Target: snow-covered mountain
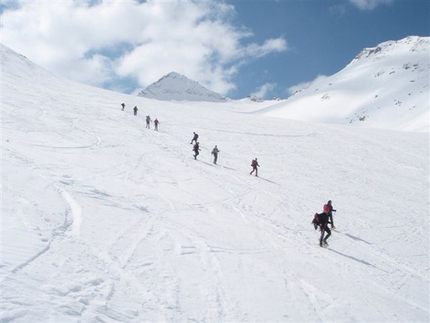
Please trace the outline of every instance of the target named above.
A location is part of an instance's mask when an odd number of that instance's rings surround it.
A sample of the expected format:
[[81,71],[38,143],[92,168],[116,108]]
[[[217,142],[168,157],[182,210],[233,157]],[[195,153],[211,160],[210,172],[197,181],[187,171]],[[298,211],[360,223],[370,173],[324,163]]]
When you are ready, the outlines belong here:
[[401,40],[385,42],[373,48],[366,48],[353,59],[351,63],[338,73],[325,78],[321,78],[309,87],[296,93],[288,99],[265,110],[260,111],[261,115],[280,117],[292,119],[343,124],[352,124],[368,127],[416,131],[429,131],[429,120],[430,100],[429,96],[430,62],[430,37],[423,37],[411,36]]
[[152,84],[138,94],[140,96],[153,99],[168,101],[198,101],[221,102],[228,100],[223,96],[215,92],[209,90],[197,82],[175,72],[171,72],[156,82]]
[[[7,48],[1,48],[2,91],[1,100],[2,132],[1,197],[0,322],[307,322],[429,322],[429,136],[425,133],[378,130],[265,117],[244,111],[264,108],[267,103],[248,100],[222,102],[166,102],[112,92],[69,81],[52,75]],[[319,246],[319,234],[310,223],[315,212],[320,212],[329,198],[333,201],[337,230],[332,232],[327,249]],[[193,159],[190,142],[193,130],[199,134],[201,150],[197,160]],[[160,120],[159,131],[144,128],[147,114]],[[250,176],[250,161],[257,156],[259,161],[259,177]],[[212,163],[211,150],[216,144],[220,150],[217,166]],[[130,109],[136,105],[140,108],[136,117]],[[125,111],[121,111],[121,102],[127,103]]]

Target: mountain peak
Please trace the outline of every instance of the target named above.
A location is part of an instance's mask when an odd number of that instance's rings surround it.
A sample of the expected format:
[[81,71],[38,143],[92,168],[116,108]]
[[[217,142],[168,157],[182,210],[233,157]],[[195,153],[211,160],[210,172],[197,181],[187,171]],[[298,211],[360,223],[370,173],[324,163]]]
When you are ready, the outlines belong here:
[[396,55],[403,55],[408,52],[414,52],[427,51],[430,44],[430,37],[409,36],[402,39],[395,41],[392,40],[384,42],[380,44],[375,47],[369,48],[364,48],[354,59],[351,63],[358,61],[362,59],[374,57],[376,59],[389,55],[395,54]]
[[333,75],[318,79],[307,87],[295,93],[285,101],[272,107],[265,109],[262,113],[268,116],[319,122],[362,125],[368,127],[429,132],[429,104],[428,95],[430,66],[428,62],[430,37],[410,36],[399,40],[383,42],[374,47],[363,49],[344,69]]
[[165,101],[177,100],[178,101],[203,101],[220,102],[228,100],[225,97],[218,93],[209,90],[197,82],[190,79],[185,76],[173,71],[172,71],[140,92],[138,96]]

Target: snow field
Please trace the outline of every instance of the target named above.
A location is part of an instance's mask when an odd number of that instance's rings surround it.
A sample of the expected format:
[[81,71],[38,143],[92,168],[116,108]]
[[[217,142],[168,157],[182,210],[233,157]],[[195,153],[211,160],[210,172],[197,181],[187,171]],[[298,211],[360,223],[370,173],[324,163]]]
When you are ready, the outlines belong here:
[[[429,155],[428,134],[322,124],[265,117],[247,111],[248,101],[219,103],[161,102],[104,91],[62,80],[44,72],[6,50],[3,69],[2,126],[2,171],[1,322],[138,322],[227,321],[258,322],[336,321],[420,322],[429,320]],[[318,247],[319,234],[310,223],[315,212],[320,212],[329,198],[333,200],[337,230],[333,232],[328,250]],[[190,142],[193,130],[198,133],[202,151],[197,161],[193,160]],[[160,120],[160,132],[145,129],[144,119],[147,114]],[[260,163],[259,178],[249,175],[251,160],[257,156]],[[220,150],[218,165],[213,165],[210,153],[215,144]],[[132,116],[133,105],[139,106],[138,116]],[[126,102],[126,111],[121,111],[120,102]]]

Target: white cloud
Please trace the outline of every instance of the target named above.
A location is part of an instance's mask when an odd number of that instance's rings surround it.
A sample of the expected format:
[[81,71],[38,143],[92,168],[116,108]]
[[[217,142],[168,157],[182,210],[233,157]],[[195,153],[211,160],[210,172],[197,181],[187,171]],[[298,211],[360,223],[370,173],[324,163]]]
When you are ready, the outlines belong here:
[[251,93],[251,96],[254,96],[261,99],[262,98],[266,98],[269,93],[276,87],[276,85],[272,83],[266,83],[261,86],[253,93]]
[[169,72],[175,71],[199,82],[212,90],[225,94],[236,87],[231,81],[242,65],[250,61],[274,53],[288,50],[287,43],[283,38],[269,39],[262,44],[244,44],[253,34],[245,28],[234,26],[231,22],[236,13],[233,6],[217,1],[198,2],[190,0],[174,0],[166,2],[151,0],[141,3],[131,0],[117,0],[103,1],[83,0],[79,1],[67,0],[56,2],[43,2],[35,0],[16,1],[5,9],[1,16],[2,22],[1,31],[4,44],[49,70],[63,76],[96,85],[101,85],[119,77],[136,79],[140,87],[145,87]]
[[361,10],[372,10],[376,8],[377,6],[382,5],[389,4],[393,3],[393,0],[350,0],[350,2]]

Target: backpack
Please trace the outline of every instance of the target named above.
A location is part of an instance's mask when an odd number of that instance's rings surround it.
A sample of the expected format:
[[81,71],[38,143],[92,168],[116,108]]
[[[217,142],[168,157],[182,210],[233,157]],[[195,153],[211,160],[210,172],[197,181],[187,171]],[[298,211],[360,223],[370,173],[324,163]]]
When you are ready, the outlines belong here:
[[318,228],[320,223],[318,213],[316,213],[313,218],[312,222],[310,223],[314,225],[315,231]]

